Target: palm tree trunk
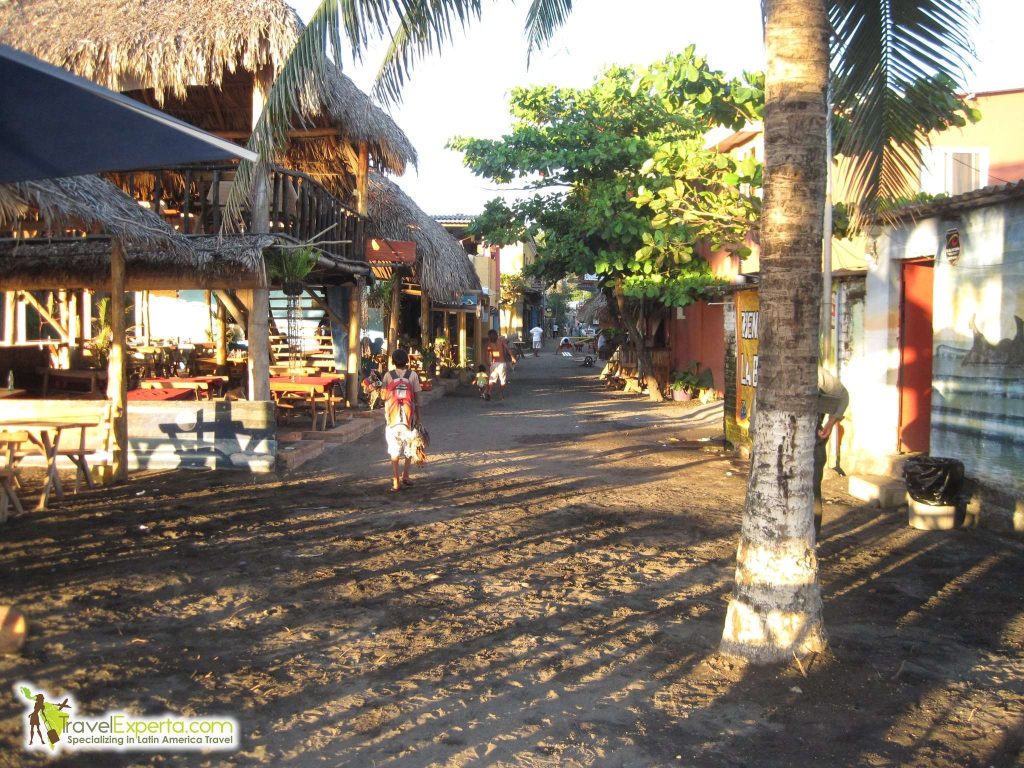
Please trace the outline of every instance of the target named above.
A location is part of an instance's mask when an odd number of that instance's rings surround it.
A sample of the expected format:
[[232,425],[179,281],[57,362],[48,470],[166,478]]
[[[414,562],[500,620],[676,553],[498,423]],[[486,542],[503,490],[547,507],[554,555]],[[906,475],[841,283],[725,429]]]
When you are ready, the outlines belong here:
[[767,69],[766,78],[764,202],[761,227],[760,348],[752,462],[737,558],[736,583],[726,619],[720,650],[762,663],[792,660],[794,655],[822,650],[826,644],[816,563],[812,505],[812,478],[817,386],[816,377],[821,291],[821,249],[825,173],[826,87],[829,72],[827,15],[824,0],[765,0]]
[[[637,354],[638,368],[638,376],[644,378],[647,383],[649,399],[653,402],[664,402],[664,397],[655,378],[653,360],[645,344],[637,322],[631,317],[626,307],[626,299],[623,291],[621,278],[615,278],[614,297],[620,319]],[[642,314],[639,321],[643,320]]]

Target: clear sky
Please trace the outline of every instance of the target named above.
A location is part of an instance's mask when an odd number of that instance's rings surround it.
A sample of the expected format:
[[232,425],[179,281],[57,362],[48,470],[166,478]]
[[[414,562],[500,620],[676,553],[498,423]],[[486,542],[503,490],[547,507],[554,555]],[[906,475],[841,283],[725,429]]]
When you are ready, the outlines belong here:
[[[535,54],[528,70],[523,29],[529,0],[484,2],[483,18],[457,37],[442,53],[419,62],[405,89],[404,101],[390,110],[417,149],[420,158],[418,168],[411,168],[397,182],[429,214],[475,214],[498,192],[494,186],[470,173],[462,164],[461,154],[445,149],[446,141],[456,135],[498,139],[510,126],[506,96],[513,86],[536,84],[587,86],[607,64],[647,64],[694,43],[711,65],[732,75],[765,67],[760,20],[760,0],[578,0],[566,25],[544,51]],[[979,0],[982,19],[974,41],[980,58],[966,87],[975,92],[1024,87],[1024,71],[1014,53],[1019,41],[1024,5],[1020,0]],[[363,66],[345,65],[345,72],[368,92],[379,58],[371,53]],[[309,18],[318,0],[289,0],[303,18]]]

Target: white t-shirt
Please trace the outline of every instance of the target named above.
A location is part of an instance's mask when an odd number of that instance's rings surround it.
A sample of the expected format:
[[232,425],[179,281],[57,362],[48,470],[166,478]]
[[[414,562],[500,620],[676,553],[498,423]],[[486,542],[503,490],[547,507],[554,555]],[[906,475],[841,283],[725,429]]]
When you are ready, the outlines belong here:
[[532,340],[534,343],[538,343],[542,341],[543,329],[538,326],[534,326],[529,332],[532,336]]

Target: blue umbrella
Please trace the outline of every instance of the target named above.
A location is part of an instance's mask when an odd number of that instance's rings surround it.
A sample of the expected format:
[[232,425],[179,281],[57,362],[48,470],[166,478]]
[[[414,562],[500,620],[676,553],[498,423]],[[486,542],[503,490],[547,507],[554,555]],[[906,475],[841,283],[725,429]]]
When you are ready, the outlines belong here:
[[109,171],[126,171],[239,158],[255,161],[258,156],[243,148],[10,47],[0,44],[0,183],[81,175]]

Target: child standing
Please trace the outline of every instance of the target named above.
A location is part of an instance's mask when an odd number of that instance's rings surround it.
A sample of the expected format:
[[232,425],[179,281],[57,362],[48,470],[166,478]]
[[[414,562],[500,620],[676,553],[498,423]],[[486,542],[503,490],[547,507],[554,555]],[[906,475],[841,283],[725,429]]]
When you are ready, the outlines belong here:
[[475,385],[480,391],[480,397],[483,399],[489,399],[488,393],[486,392],[489,378],[487,366],[483,364],[478,366],[478,371],[475,377]]

